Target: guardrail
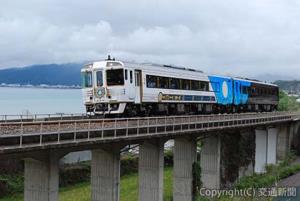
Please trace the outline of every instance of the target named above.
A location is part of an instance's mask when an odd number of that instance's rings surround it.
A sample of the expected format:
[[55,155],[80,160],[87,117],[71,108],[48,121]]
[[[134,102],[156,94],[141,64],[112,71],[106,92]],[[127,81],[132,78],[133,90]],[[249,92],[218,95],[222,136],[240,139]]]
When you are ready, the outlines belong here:
[[0,123],[3,122],[19,122],[38,121],[56,119],[61,119],[59,120],[68,119],[76,119],[85,117],[89,116],[85,113],[76,113],[72,114],[64,113],[55,113],[53,114],[29,114],[11,115],[0,115]]
[[60,120],[54,121],[19,122],[12,122],[0,123],[0,151],[6,149],[13,149],[33,147],[57,144],[79,143],[88,141],[115,140],[147,137],[152,136],[157,136],[172,135],[178,133],[213,130],[218,130],[227,128],[256,126],[281,122],[290,121],[299,117],[299,113],[280,113],[275,112],[271,113],[251,113],[224,115],[203,115],[181,116],[148,117],[142,118],[127,118],[105,119]]

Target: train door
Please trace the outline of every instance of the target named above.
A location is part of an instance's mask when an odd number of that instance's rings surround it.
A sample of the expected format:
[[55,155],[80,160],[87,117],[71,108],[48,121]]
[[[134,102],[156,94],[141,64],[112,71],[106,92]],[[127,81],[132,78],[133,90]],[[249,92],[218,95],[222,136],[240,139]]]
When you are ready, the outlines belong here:
[[139,104],[143,101],[141,100],[142,98],[142,84],[141,71],[139,70],[135,70],[135,103]]
[[128,70],[126,73],[128,74],[128,81],[127,79],[128,86],[128,90],[129,98],[130,100],[134,100],[135,98],[135,89],[133,79],[133,70],[129,69]]

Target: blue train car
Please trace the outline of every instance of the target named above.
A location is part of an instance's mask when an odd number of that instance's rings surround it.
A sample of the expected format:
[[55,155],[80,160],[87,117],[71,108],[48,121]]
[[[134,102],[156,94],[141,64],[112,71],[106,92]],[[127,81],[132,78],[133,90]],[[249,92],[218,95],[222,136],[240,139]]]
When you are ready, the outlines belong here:
[[233,82],[232,78],[223,76],[208,76],[210,81],[210,83],[215,94],[216,98],[217,104],[225,106],[232,105],[234,99],[233,86]]
[[251,85],[251,83],[250,81],[234,78],[233,81],[234,85],[233,83],[234,98],[234,102],[233,102],[235,106],[246,105],[248,103],[249,93],[248,89]]
[[279,90],[278,86],[270,83],[260,82],[262,81],[248,79],[244,78],[233,78],[234,94],[234,105],[240,112],[254,111],[256,112],[263,111],[267,112],[276,110],[279,100]]

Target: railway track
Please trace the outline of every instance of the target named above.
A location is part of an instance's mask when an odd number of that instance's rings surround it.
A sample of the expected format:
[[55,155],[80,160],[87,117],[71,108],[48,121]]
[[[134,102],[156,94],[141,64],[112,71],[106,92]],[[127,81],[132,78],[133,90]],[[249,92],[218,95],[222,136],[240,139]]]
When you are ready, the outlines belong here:
[[147,117],[129,118],[103,118],[91,117],[87,115],[81,115],[60,116],[56,117],[54,116],[50,116],[43,118],[26,118],[13,120],[6,120],[0,121],[0,135],[29,135],[33,133],[50,133],[54,132],[59,133],[72,131],[73,132],[84,130],[111,129],[116,129],[126,127],[135,127],[157,125],[174,125],[191,122],[211,122],[216,121],[238,119],[241,118],[245,119],[249,118],[274,116],[283,115],[294,115],[294,113],[284,112],[286,113],[273,112],[271,113],[252,113],[230,114],[208,115],[200,115],[178,116]]
[[174,116],[152,117],[124,118],[117,118],[109,119],[105,118],[99,119],[91,119],[84,117],[80,119],[69,119],[65,118],[59,119],[37,119],[33,121],[12,121],[0,122],[0,153],[10,150],[21,150],[24,148],[36,148],[46,146],[56,146],[65,144],[74,144],[101,141],[127,140],[162,136],[171,135],[178,133],[216,131],[224,129],[241,128],[248,128],[252,126],[268,125],[276,123],[289,122],[299,120],[300,114],[288,112],[273,112],[271,113],[246,113],[236,114],[204,115]]

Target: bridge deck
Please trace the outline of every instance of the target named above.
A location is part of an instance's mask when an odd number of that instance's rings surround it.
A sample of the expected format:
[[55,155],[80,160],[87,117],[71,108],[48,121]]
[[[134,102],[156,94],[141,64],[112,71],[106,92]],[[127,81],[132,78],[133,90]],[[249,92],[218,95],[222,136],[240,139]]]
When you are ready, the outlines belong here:
[[265,125],[291,121],[298,119],[300,115],[296,113],[282,112],[274,112],[272,113],[249,113],[237,114],[215,115],[174,116],[135,118],[99,119],[87,119],[69,120],[61,119],[59,120],[11,122],[13,121],[0,122],[0,154],[15,152],[19,152],[23,150],[35,150],[65,146],[76,146],[119,141],[126,141],[144,139],[151,137],[159,137],[180,135],[194,133],[199,133],[209,131],[217,131],[223,129],[229,129]]

